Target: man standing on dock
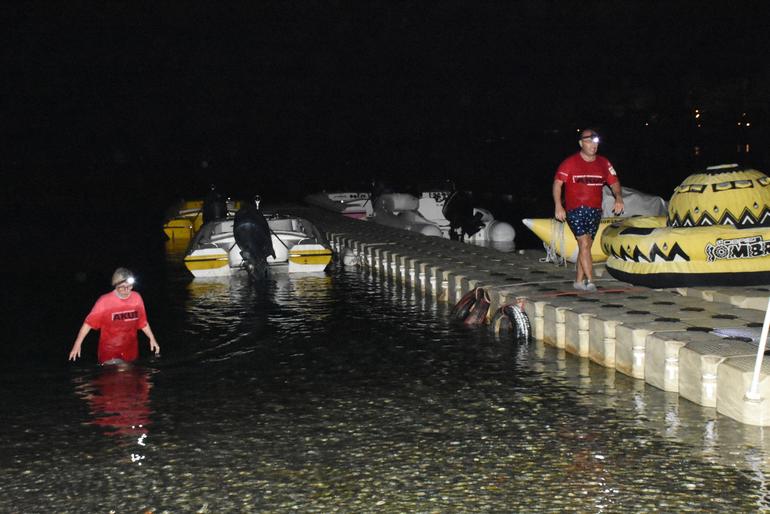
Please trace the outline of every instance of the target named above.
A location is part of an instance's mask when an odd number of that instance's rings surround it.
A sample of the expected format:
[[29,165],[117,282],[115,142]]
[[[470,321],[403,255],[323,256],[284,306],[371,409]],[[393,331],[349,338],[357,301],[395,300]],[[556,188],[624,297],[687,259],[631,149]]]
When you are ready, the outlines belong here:
[[[576,290],[595,291],[596,287],[592,281],[592,262],[591,249],[602,215],[602,191],[604,184],[609,185],[615,197],[613,213],[619,215],[623,213],[624,207],[621,186],[613,166],[607,159],[597,154],[600,137],[593,129],[583,129],[578,140],[580,151],[565,159],[558,168],[554,180],[552,190],[555,207],[555,218],[562,222],[566,220],[577,241],[578,247],[577,270],[576,280],[573,285]],[[564,205],[562,201],[562,193],[564,189]]]

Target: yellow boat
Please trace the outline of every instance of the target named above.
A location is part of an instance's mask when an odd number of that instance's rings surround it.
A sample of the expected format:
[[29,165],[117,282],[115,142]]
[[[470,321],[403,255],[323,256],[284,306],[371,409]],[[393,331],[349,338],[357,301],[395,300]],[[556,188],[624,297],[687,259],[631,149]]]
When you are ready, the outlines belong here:
[[[577,242],[571,230],[566,222],[560,222],[553,218],[522,219],[523,224],[542,240],[549,253],[554,253],[572,263],[577,262],[578,249]],[[602,234],[607,227],[624,218],[614,217],[606,217],[601,219],[599,228],[591,248],[592,262],[604,262],[607,257],[601,248],[600,241]]]
[[195,232],[199,230],[202,223],[202,212],[203,200],[181,200],[168,209],[168,213],[163,225],[163,230],[168,240],[174,241],[191,239]]
[[692,174],[676,189],[669,204],[668,217],[635,217],[626,219],[605,228],[601,240],[601,248],[608,256],[606,266],[612,276],[625,282],[652,287],[666,287],[770,284],[770,178],[760,171],[740,168],[736,165],[725,165],[706,169],[704,173]]
[[[181,241],[186,242],[190,240],[199,231],[203,224],[203,200],[181,200],[169,208],[167,217],[163,225],[163,230],[168,240],[175,242]],[[241,202],[239,201],[228,200],[227,205],[228,217],[233,216],[236,211],[240,208]]]

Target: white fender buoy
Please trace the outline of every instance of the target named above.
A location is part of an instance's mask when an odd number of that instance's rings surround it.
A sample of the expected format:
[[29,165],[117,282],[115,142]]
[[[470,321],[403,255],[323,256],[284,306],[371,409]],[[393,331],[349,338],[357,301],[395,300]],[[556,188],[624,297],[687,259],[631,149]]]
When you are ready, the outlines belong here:
[[494,242],[505,242],[514,240],[516,234],[513,226],[505,222],[496,220],[491,222],[490,221],[487,239]]

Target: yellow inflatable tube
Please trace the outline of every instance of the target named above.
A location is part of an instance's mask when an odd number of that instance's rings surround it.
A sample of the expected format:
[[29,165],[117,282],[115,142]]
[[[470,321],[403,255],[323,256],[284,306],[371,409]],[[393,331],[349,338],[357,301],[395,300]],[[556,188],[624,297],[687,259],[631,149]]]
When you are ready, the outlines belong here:
[[733,164],[715,166],[689,176],[676,188],[670,201],[667,217],[645,217],[631,218],[605,228],[601,240],[601,249],[608,255],[606,266],[610,274],[616,278],[630,283],[652,287],[666,287],[770,284],[770,178],[758,170],[742,168]]
[[608,226],[601,238],[601,248],[608,256],[606,266],[610,274],[617,279],[634,284],[657,288],[708,285],[744,285],[770,283],[770,228],[764,227],[738,229],[728,225],[674,228],[666,226],[666,217],[638,217]]
[[[523,224],[528,228],[539,238],[543,241],[546,248],[572,263],[577,262],[578,249],[576,240],[571,230],[566,222],[560,222],[553,218],[522,219]],[[593,262],[604,262],[607,257],[603,251],[599,242],[605,229],[614,223],[625,218],[615,217],[607,217],[601,219],[599,227],[591,249]]]

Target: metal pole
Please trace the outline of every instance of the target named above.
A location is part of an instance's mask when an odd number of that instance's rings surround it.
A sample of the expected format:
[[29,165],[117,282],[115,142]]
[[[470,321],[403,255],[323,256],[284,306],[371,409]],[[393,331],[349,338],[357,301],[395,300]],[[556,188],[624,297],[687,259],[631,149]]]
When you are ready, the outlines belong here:
[[770,327],[770,296],[768,299],[768,304],[759,343],[758,348],[751,386],[746,394],[746,398],[753,401],[759,401],[761,397],[758,390],[759,380],[759,376],[765,350],[768,334]]

